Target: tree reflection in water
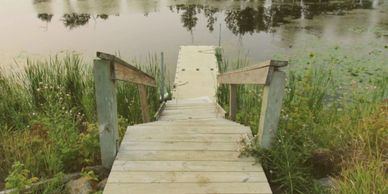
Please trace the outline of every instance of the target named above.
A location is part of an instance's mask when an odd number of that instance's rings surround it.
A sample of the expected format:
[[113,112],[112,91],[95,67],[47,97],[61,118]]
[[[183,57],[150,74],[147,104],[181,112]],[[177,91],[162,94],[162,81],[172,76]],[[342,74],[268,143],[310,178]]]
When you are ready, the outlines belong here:
[[100,19],[107,20],[109,17],[109,15],[105,14],[99,14],[98,16],[97,14],[97,18],[102,18]]
[[[200,13],[201,7],[197,5],[177,5],[176,4],[175,9],[178,15],[182,10],[181,19],[182,24],[183,22],[183,27],[185,27],[188,31],[192,31],[192,29],[196,26],[198,18],[196,15],[197,15],[197,9],[198,9]],[[170,10],[171,10],[173,11],[174,10],[170,8]]]
[[206,9],[204,9],[204,14],[207,19],[207,26],[206,26],[211,33],[214,29],[214,24],[217,20],[217,17],[213,16],[219,11],[217,8],[213,8],[209,7]]
[[[242,4],[237,6],[233,6],[226,8],[216,4],[209,5],[197,4],[181,4],[169,6],[170,11],[179,15],[183,27],[192,33],[200,17],[206,18],[206,27],[210,32],[214,32],[214,24],[218,21],[218,17],[223,17],[226,26],[233,34],[238,35],[250,34],[262,32],[274,32],[275,28],[294,19],[311,19],[315,16],[323,14],[338,15],[346,14],[347,11],[354,9],[372,9],[374,0],[346,1],[339,1],[320,0],[317,2],[312,0],[290,1],[265,0],[264,2],[259,2],[253,5],[243,7]],[[92,16],[87,13],[67,13],[62,16],[61,20],[65,26],[71,29],[87,24]],[[53,15],[46,13],[39,13],[37,17],[42,21],[51,22]],[[109,15],[104,13],[93,16],[93,18],[99,18],[103,20],[109,19]],[[45,2],[49,4],[50,0],[34,0],[34,4]],[[148,13],[148,9],[143,12]]]
[[61,20],[62,20],[64,25],[70,29],[72,29],[76,27],[84,25],[88,23],[90,18],[91,18],[90,14],[82,14],[73,13],[69,14],[64,14]]
[[40,13],[36,16],[39,18],[39,19],[45,22],[51,22],[53,15],[54,14]]
[[282,2],[281,3],[270,0],[266,0],[263,4],[256,7],[249,6],[247,7],[234,7],[229,9],[223,10],[213,7],[195,4],[182,4],[169,7],[171,11],[181,15],[181,20],[185,28],[190,31],[196,26],[198,19],[197,15],[203,12],[203,14],[207,21],[207,29],[212,32],[214,29],[214,24],[217,20],[216,13],[223,13],[226,26],[234,35],[243,35],[247,33],[251,34],[261,32],[274,32],[274,28],[288,22],[293,19],[311,19],[315,16],[323,14],[342,15],[347,11],[358,8],[368,9],[372,8],[372,1],[364,0],[357,2],[352,1],[332,2],[326,0],[322,0],[319,2],[305,1],[293,1],[292,3]]

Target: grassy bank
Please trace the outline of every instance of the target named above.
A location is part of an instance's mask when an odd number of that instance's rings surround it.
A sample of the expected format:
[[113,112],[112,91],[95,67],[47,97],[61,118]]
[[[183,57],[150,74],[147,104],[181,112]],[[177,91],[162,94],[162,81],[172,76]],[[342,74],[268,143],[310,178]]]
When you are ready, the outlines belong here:
[[[62,57],[54,57],[44,61],[29,61],[25,71],[8,75],[0,74],[0,182],[5,183],[6,188],[21,188],[36,181],[58,176],[64,173],[79,171],[84,167],[100,164],[100,159],[98,131],[96,124],[96,111],[94,81],[91,64],[85,63],[80,56],[73,54]],[[142,122],[138,91],[136,85],[118,81],[117,93],[120,135],[124,134],[126,126]],[[153,115],[159,106],[159,89],[148,88],[148,100],[150,104],[150,114]],[[147,64],[143,65],[137,64],[146,72],[156,77],[159,73],[156,57],[150,57]],[[46,187],[37,193],[63,192],[63,186],[58,185],[54,187]]]
[[[289,68],[283,70],[288,72],[288,77],[280,123],[271,149],[262,149],[254,143],[247,145],[245,152],[253,155],[261,161],[275,193],[377,193],[388,193],[387,165],[388,159],[388,66],[386,59],[388,50],[376,53],[347,53],[345,49],[335,47],[317,52],[308,53],[304,51],[289,58]],[[261,103],[260,99],[262,88],[257,86],[238,86],[238,107],[237,120],[242,123],[251,127],[253,133],[257,133]],[[239,59],[230,61],[221,57],[219,52],[219,63],[221,71],[226,71],[248,65],[247,60]],[[218,101],[227,111],[228,107],[228,90],[227,86],[221,86],[218,91]],[[322,186],[322,179],[328,177],[326,182],[331,186],[327,187]]]

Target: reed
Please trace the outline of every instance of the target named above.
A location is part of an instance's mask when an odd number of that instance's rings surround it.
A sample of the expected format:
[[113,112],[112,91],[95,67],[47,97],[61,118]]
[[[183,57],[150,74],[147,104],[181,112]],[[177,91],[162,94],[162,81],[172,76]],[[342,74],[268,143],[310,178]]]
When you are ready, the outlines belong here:
[[[74,54],[69,54],[62,57],[54,56],[47,60],[35,61],[28,61],[25,71],[6,76],[0,73],[0,140],[0,182],[4,182],[7,176],[7,180],[17,181],[20,174],[11,172],[13,164],[19,163],[28,171],[27,176],[31,178],[36,177],[40,179],[50,178],[62,173],[66,173],[81,170],[84,166],[100,164],[99,141],[99,135],[96,123],[96,110],[94,82],[91,65],[85,62],[81,56]],[[137,86],[129,83],[118,82],[117,93],[120,135],[123,135],[127,126],[142,122],[139,98]],[[151,56],[146,64],[134,64],[157,79],[159,75],[159,63],[156,56]],[[154,114],[160,105],[159,88],[148,88],[148,100],[150,104],[150,115]],[[7,184],[12,186],[17,184]],[[25,178],[21,180],[30,180]]]
[[[387,163],[388,115],[387,101],[388,95],[388,68],[381,61],[384,56],[371,56],[365,60],[365,56],[349,55],[341,51],[336,47],[320,55],[313,53],[293,56],[289,59],[290,67],[287,71],[288,77],[281,117],[275,140],[270,149],[262,149],[255,143],[245,149],[247,153],[256,157],[260,160],[275,193],[382,193],[387,192],[387,179],[386,174],[387,166],[382,165]],[[238,104],[237,121],[251,127],[253,134],[256,134],[260,115],[260,107],[261,87],[244,85],[238,87],[237,98]],[[249,64],[246,60],[242,59],[231,61],[221,57],[221,51],[217,51],[218,59],[221,72],[243,67]],[[228,107],[228,88],[221,85],[218,89],[218,101],[227,111]],[[325,187],[317,181],[325,177],[331,177],[333,183],[330,187]],[[364,71],[355,71],[362,68]],[[369,64],[363,64],[366,60]]]

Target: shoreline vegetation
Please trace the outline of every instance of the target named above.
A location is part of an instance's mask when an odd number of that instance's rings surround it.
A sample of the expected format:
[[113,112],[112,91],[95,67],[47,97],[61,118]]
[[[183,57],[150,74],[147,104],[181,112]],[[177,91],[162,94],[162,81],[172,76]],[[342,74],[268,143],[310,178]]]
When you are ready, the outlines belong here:
[[[31,193],[66,193],[63,183],[59,180],[63,178],[64,174],[83,171],[81,172],[87,176],[96,178],[94,172],[82,170],[86,167],[100,164],[99,135],[97,126],[94,82],[92,65],[84,62],[81,56],[73,53],[62,57],[53,57],[47,60],[37,61],[28,61],[24,72],[14,73],[10,75],[0,74],[0,180],[0,190],[7,189],[15,189],[16,193],[36,182],[40,182],[54,177],[58,180],[34,189]],[[136,85],[130,83],[118,82],[117,87],[117,93],[120,138],[122,138],[128,125],[142,123],[141,112],[138,91]],[[150,56],[146,65],[135,64],[140,68],[157,79],[159,70],[158,60],[156,56]],[[154,88],[147,88],[151,116],[159,109],[159,90]]]
[[[384,53],[361,54],[357,53],[348,53],[346,49],[335,47],[315,52],[298,54],[288,58],[290,68],[286,69],[288,77],[279,126],[274,142],[270,149],[262,149],[258,146],[256,137],[243,143],[243,154],[253,155],[261,162],[272,187],[273,193],[332,193],[349,194],[358,193],[363,194],[388,192],[388,92],[388,65]],[[237,88],[238,111],[236,121],[251,127],[253,134],[257,134],[260,112],[262,88],[257,86],[242,85]],[[217,50],[217,56],[221,73],[249,65],[246,59],[228,60],[222,56],[222,50]],[[225,84],[218,88],[218,102],[227,112],[228,108],[228,88]]]
[[[365,193],[387,193],[388,131],[388,66],[386,60],[388,49],[384,47],[381,52],[360,53],[350,52],[346,48],[332,47],[309,52],[304,51],[289,57],[278,56],[274,59],[288,60],[290,68],[285,69],[288,75],[286,91],[278,130],[272,148],[264,150],[258,147],[255,138],[245,143],[241,153],[252,155],[261,162],[274,193],[338,193],[342,194]],[[62,57],[54,57],[44,61],[30,61],[23,72],[6,75],[0,74],[0,174],[0,189],[15,189],[16,193],[35,183],[50,179],[55,180],[31,190],[30,193],[67,193],[63,180],[66,173],[81,172],[81,176],[94,180],[100,177],[93,171],[84,168],[100,164],[100,159],[98,129],[96,125],[96,110],[92,66],[84,62],[81,56],[73,54]],[[120,137],[122,137],[127,126],[137,124],[142,122],[138,91],[134,84],[119,82],[117,92]],[[261,101],[261,87],[247,85],[238,87],[237,93],[238,105],[237,121],[251,127],[253,134],[257,134]],[[224,57],[220,49],[216,51],[221,73],[249,65],[248,61],[243,58],[230,60]],[[158,58],[150,56],[146,65],[136,65],[159,80]],[[150,116],[159,108],[159,89],[149,88]],[[228,110],[228,88],[222,85],[217,90],[218,103]]]

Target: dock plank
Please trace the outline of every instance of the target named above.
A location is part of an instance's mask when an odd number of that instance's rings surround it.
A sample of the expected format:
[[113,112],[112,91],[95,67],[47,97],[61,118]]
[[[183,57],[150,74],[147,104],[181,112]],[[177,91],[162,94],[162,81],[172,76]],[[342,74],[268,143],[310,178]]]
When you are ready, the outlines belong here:
[[198,151],[190,151],[186,150],[182,151],[180,150],[170,151],[154,151],[156,150],[151,151],[147,150],[147,151],[123,151],[118,154],[116,158],[120,160],[143,161],[159,161],[163,160],[164,161],[174,160],[187,161],[250,161],[254,162],[255,160],[250,157],[239,157],[241,152],[233,151],[202,151],[204,150]]
[[256,194],[267,194],[271,193],[271,189],[267,183],[207,183],[205,180],[204,182],[192,183],[161,183],[141,184],[119,183],[115,183],[107,184],[105,191],[113,193],[143,193],[174,194],[198,194],[202,193],[213,194],[239,194],[243,193]]
[[152,171],[165,172],[176,171],[189,172],[193,171],[220,172],[264,172],[260,164],[248,161],[186,161],[137,161],[119,160],[115,160],[114,164],[111,171]]
[[206,142],[208,143],[200,142],[180,142],[172,141],[170,142],[122,142],[121,147],[122,151],[137,150],[137,151],[141,150],[170,151],[178,150],[185,151],[185,150],[190,151],[233,151],[237,150],[238,146],[239,146],[237,142],[235,143],[230,143]]
[[163,172],[119,172],[115,171],[111,173],[112,177],[109,181],[109,183],[196,183],[201,181],[205,181],[215,183],[222,183],[245,182],[266,182],[267,180],[265,174],[262,172],[183,172],[179,171]]

